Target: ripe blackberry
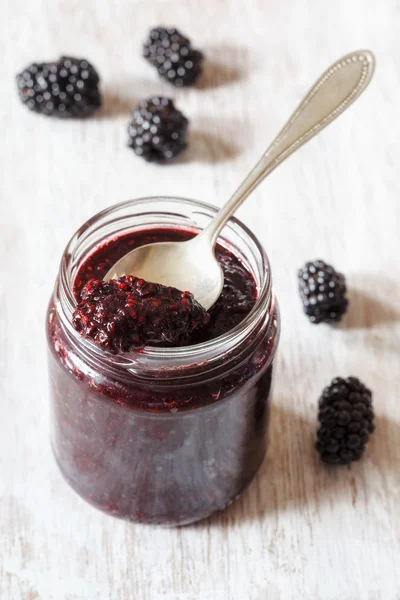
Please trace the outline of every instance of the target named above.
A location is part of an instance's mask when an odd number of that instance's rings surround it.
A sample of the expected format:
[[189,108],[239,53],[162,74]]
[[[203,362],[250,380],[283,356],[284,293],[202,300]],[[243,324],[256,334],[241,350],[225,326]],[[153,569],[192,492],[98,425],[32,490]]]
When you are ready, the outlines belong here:
[[23,103],[32,111],[48,116],[81,118],[89,116],[101,106],[101,98],[99,90],[99,77],[95,69],[87,60],[70,57],[61,57],[58,62],[46,63],[33,63],[17,75],[17,82],[19,95]]
[[305,313],[309,318],[311,322],[317,324],[321,322],[326,322],[330,323],[340,321],[347,309],[348,303],[346,296],[346,286],[344,274],[339,273],[331,266],[321,260],[317,260],[312,262],[307,262],[303,268],[298,271],[299,289]]
[[192,48],[190,40],[182,35],[177,29],[171,28],[157,27],[150,31],[149,37],[143,46],[143,55],[151,64],[157,68],[159,75],[167,80],[174,85],[179,87],[192,85],[197,79],[201,72],[202,67],[203,55],[201,52]]
[[133,118],[128,128],[129,139],[128,144],[138,156],[142,156],[146,161],[165,162],[175,158],[186,148],[186,133],[189,122],[186,118],[175,106],[171,99],[160,97],[153,97],[142,101],[133,112]]
[[370,435],[374,430],[374,413],[372,405],[372,392],[356,378],[350,377],[346,379],[337,378],[332,381],[331,385],[325,388],[319,402],[319,410],[318,417],[320,424],[317,434],[316,448],[324,462],[331,464],[348,464],[361,458]]

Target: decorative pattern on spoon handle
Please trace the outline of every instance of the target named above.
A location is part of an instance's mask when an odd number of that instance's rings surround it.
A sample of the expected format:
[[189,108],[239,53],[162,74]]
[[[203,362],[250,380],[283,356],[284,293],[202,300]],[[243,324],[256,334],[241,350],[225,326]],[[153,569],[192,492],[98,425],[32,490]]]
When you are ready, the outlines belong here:
[[299,147],[305,143],[335,119],[355,101],[365,89],[369,83],[374,72],[375,62],[373,54],[368,51],[358,51],[347,55],[332,65],[316,82],[263,156],[268,158],[275,154],[277,156],[269,166],[269,172],[284,160]]

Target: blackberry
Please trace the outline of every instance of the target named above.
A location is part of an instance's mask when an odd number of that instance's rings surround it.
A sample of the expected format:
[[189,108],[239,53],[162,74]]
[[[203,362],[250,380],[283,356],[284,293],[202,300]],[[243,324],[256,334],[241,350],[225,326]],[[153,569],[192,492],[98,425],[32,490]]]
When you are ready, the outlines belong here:
[[58,62],[46,63],[33,63],[17,75],[17,82],[19,95],[23,103],[32,111],[48,116],[81,118],[89,116],[101,106],[101,98],[99,90],[99,77],[95,69],[87,60],[70,57],[61,57]]
[[303,268],[299,270],[298,275],[300,295],[303,303],[304,311],[311,322],[317,324],[323,322],[333,323],[334,322],[339,322],[346,311],[348,306],[348,301],[346,297],[346,286],[344,274],[339,273],[331,266],[321,260],[317,260],[312,262],[307,262]]
[[186,133],[189,122],[186,118],[175,106],[173,100],[163,97],[153,97],[142,101],[133,112],[133,118],[128,128],[129,139],[128,144],[135,152],[139,156],[150,162],[167,162],[179,155],[186,147]]
[[348,464],[361,458],[370,435],[374,430],[374,413],[372,405],[372,392],[356,378],[350,377],[346,379],[338,378],[333,380],[330,386],[326,387],[319,401],[319,410],[318,417],[320,424],[317,434],[316,448],[324,462],[331,464]]
[[184,36],[175,28],[156,27],[150,31],[149,37],[143,46],[143,55],[151,64],[157,68],[159,75],[174,85],[179,87],[192,85],[197,79],[201,72],[202,68],[203,54],[199,51],[192,48],[190,40]]

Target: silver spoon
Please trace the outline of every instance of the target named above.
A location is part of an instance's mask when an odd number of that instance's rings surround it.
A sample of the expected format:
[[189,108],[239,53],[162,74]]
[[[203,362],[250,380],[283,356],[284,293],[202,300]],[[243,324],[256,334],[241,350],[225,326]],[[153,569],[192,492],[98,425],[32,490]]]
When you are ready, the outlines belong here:
[[224,278],[222,270],[215,257],[214,250],[220,232],[228,220],[261,181],[298,148],[317,134],[344,111],[367,87],[373,74],[375,62],[373,54],[369,51],[356,51],[345,56],[331,66],[316,82],[268,149],[229,200],[200,234],[186,242],[165,242],[149,244],[133,250],[124,256],[109,270],[104,279],[109,280],[125,275],[133,275],[151,282],[172,286],[184,291],[189,290],[200,304],[207,310],[215,303],[222,291]]

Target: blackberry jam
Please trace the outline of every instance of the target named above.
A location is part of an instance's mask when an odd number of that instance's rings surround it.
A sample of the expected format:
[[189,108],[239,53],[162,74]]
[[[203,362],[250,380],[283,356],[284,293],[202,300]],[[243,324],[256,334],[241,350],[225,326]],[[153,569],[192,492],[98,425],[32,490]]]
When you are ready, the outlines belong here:
[[168,198],[150,198],[123,203],[96,215],[75,234],[64,252],[47,318],[53,450],[60,469],[68,483],[88,502],[109,514],[134,521],[170,525],[188,524],[223,508],[243,491],[253,478],[264,457],[272,377],[272,365],[279,337],[279,316],[272,291],[268,260],[260,244],[238,220],[231,219],[219,240],[217,255],[225,274],[224,290],[216,304],[212,307],[208,324],[194,333],[185,347],[149,347],[114,356],[83,337],[72,327],[72,316],[81,289],[91,277],[102,278],[113,263],[133,248],[150,242],[188,239],[206,226],[217,210],[213,207],[193,201]]

